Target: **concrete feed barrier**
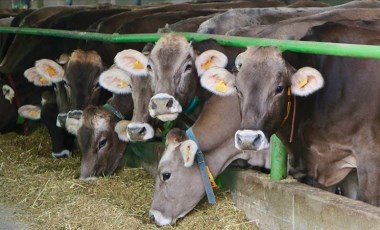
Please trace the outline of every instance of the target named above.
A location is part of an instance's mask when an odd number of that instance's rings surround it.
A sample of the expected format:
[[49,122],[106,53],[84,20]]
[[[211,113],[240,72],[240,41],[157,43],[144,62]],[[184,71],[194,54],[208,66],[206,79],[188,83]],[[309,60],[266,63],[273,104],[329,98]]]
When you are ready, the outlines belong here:
[[325,230],[336,229],[354,230],[361,229],[380,229],[380,208],[365,203],[360,201],[353,200],[302,184],[292,179],[287,179],[282,181],[276,182],[271,181],[268,175],[252,170],[246,170],[229,168],[220,176],[223,188],[231,191],[232,197],[238,208],[242,209],[250,220],[257,223],[260,229],[264,230],[267,229],[273,230],[278,229],[284,230],[289,229],[327,229]]

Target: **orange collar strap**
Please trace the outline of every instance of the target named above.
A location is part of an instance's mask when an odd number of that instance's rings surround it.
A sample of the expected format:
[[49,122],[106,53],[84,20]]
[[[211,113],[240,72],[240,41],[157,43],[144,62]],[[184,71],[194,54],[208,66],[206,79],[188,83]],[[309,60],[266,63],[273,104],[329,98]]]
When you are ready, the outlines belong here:
[[288,87],[287,92],[288,97],[287,106],[286,114],[281,124],[281,128],[284,125],[288,118],[290,113],[291,105],[291,89],[292,88]]

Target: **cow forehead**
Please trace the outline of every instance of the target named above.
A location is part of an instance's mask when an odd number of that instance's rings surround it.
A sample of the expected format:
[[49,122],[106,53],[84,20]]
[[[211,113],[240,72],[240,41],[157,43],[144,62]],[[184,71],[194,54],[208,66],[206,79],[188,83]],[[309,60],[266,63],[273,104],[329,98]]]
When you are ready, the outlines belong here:
[[76,50],[74,50],[70,57],[70,63],[75,62],[84,63],[88,63],[97,66],[101,66],[102,64],[101,58],[97,52],[95,51],[85,51],[78,49]]
[[273,81],[277,77],[277,73],[280,72],[286,71],[286,65],[285,61],[282,57],[281,51],[274,47],[249,47],[246,51],[239,55],[237,61],[241,63],[241,68],[238,73],[237,81],[246,79],[247,77],[252,78],[252,76],[257,79],[261,79],[265,78],[266,83],[271,77]]
[[92,128],[96,131],[102,131],[110,129],[110,123],[111,117],[112,115],[100,110],[98,110],[88,114],[84,113],[83,115],[84,117],[83,125],[87,127]]
[[152,50],[150,56],[151,60],[159,63],[164,66],[170,66],[179,61],[181,61],[187,57],[191,54],[191,47],[187,41],[184,37],[179,35],[170,34],[161,38],[156,44]]
[[274,47],[248,47],[246,51],[242,54],[242,62],[250,61],[259,62],[275,62],[284,63],[284,58],[283,60],[281,52],[278,48]]
[[165,150],[163,156],[162,156],[158,166],[159,169],[171,163],[175,162],[174,160],[176,152],[177,149],[180,144],[176,143],[174,144],[168,144],[168,145]]

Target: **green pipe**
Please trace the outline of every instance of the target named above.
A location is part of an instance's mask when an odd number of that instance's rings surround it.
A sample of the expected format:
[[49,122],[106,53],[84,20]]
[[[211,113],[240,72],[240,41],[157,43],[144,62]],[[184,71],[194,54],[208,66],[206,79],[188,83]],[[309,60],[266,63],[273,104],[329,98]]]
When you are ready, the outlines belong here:
[[272,135],[271,140],[271,145],[272,149],[271,150],[271,169],[270,176],[271,180],[277,181],[280,180],[285,179],[287,175],[287,153],[285,148],[281,141],[276,135]]
[[[361,58],[380,58],[380,46],[367,45],[328,43],[288,40],[284,40],[244,37],[236,37],[220,35],[201,34],[195,33],[177,33],[184,36],[189,40],[202,41],[211,38],[216,40],[221,45],[238,47],[257,46],[275,46],[282,50],[304,53],[322,54],[326,55],[347,56]],[[32,35],[45,36],[49,36],[65,38],[89,40],[118,43],[139,42],[154,42],[164,35],[159,33],[141,34],[104,34],[89,32],[70,31],[49,29],[30,28],[0,27],[0,33],[11,33]]]

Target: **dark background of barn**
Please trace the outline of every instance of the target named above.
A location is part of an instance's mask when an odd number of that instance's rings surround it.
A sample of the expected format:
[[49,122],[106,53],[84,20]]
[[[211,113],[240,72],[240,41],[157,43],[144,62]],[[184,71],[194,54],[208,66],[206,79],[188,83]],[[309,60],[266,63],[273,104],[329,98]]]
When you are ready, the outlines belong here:
[[[172,3],[195,2],[213,2],[218,1],[231,2],[226,0],[71,0],[72,2],[73,5],[87,5],[104,4],[108,3],[114,5],[131,5],[135,2],[141,2],[141,4],[146,4],[170,2]],[[70,0],[30,0],[31,8],[38,8],[41,6],[52,6],[65,5],[65,1],[69,2]],[[25,4],[26,0],[0,0],[0,9],[13,8],[22,8]],[[342,3],[350,2],[350,0],[325,0],[321,1],[329,4],[332,5],[344,4]],[[297,0],[282,0],[288,3],[292,3]]]

